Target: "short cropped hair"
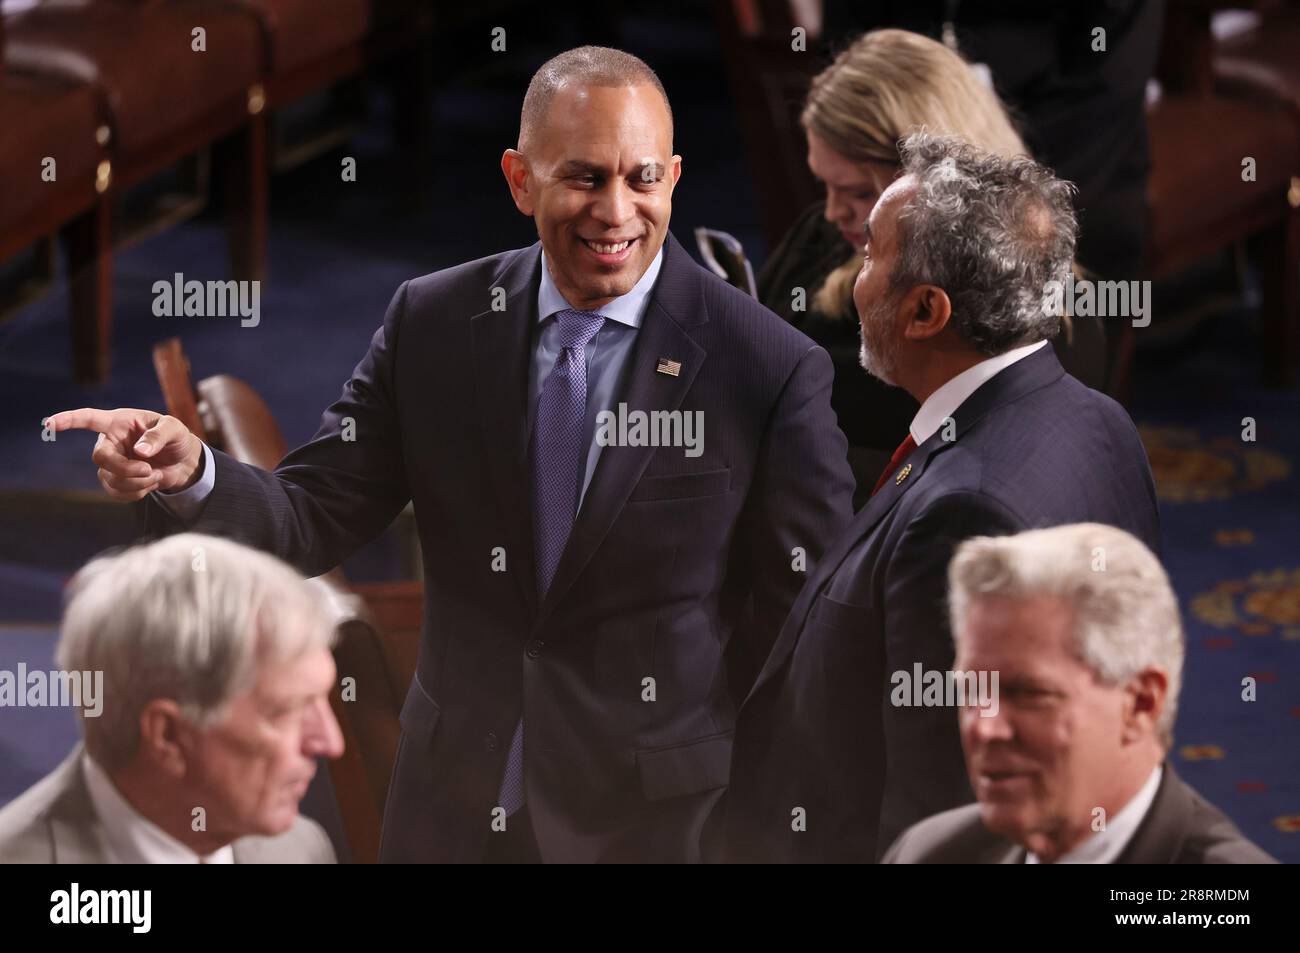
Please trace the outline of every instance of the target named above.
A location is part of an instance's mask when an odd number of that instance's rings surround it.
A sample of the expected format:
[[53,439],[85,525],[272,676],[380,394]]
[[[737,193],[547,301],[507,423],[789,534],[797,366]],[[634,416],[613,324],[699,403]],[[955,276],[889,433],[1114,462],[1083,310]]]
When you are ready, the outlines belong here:
[[641,59],[631,54],[612,48],[596,46],[582,46],[557,55],[542,65],[531,78],[524,100],[521,114],[518,149],[525,153],[539,125],[544,122],[556,92],[565,85],[576,84],[603,87],[619,87],[644,84],[652,85],[662,96],[672,123],[672,112],[666,92],[657,74]]
[[1104,685],[1120,687],[1149,666],[1162,670],[1169,678],[1166,702],[1156,728],[1166,749],[1171,745],[1184,657],[1184,640],[1176,597],[1158,558],[1136,537],[1115,527],[1089,522],[1028,531],[1003,537],[975,537],[960,544],[950,564],[948,576],[951,631],[958,642],[970,604],[979,598],[996,597],[1019,599],[1047,596],[1061,598],[1073,611],[1074,653]]
[[290,661],[314,649],[332,647],[337,631],[327,603],[301,575],[277,558],[228,540],[197,534],[181,534],[93,559],[75,575],[68,587],[57,657],[61,670],[103,672],[103,709],[98,718],[81,717],[87,752],[108,770],[122,766],[134,756],[139,744],[139,718],[145,706],[154,699],[171,698],[194,723],[206,726],[220,719],[229,703],[253,688],[262,666]]
[[919,131],[900,142],[902,174],[915,177],[917,189],[898,214],[898,257],[891,278],[896,291],[928,283],[942,288],[951,301],[953,325],[963,338],[982,353],[995,356],[1015,347],[1051,338],[1059,330],[1060,317],[1042,306],[1049,282],[1066,282],[1074,255],[1077,225],[1072,203],[1073,186],[1025,155],[1004,158],[957,139]]

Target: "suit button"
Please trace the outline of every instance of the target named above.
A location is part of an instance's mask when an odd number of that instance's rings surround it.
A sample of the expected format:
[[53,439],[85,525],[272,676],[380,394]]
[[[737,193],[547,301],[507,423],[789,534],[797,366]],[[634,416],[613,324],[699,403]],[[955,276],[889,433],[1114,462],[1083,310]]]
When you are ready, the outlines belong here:
[[485,745],[488,751],[495,751],[498,747],[498,739],[495,732],[489,731],[485,739]]
[[526,646],[526,653],[529,658],[536,659],[542,654],[542,649],[545,643],[540,640],[533,640]]

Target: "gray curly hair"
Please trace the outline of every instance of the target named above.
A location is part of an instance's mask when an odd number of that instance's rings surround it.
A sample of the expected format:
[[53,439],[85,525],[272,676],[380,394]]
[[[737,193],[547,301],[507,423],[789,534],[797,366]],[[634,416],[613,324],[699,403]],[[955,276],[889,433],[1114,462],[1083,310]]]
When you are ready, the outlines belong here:
[[914,178],[917,190],[898,214],[898,258],[890,278],[898,291],[925,283],[943,288],[952,305],[952,322],[962,336],[982,353],[993,355],[1056,335],[1061,317],[1043,312],[1043,298],[1048,281],[1065,281],[1073,260],[1077,227],[1072,202],[1074,186],[1026,156],[1001,157],[955,139],[921,131],[904,138],[899,144],[903,174]]

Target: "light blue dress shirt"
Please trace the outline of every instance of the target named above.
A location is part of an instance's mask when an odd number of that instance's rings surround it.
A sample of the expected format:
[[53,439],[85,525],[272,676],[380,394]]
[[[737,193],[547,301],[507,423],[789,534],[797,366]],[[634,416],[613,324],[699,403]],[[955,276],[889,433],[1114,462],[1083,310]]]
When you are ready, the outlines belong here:
[[[613,300],[598,310],[607,320],[585,349],[588,391],[584,435],[589,447],[578,503],[580,507],[595,470],[602,448],[595,440],[597,415],[604,410],[616,410],[615,398],[624,392],[623,384],[626,368],[649,301],[649,296],[662,265],[663,252],[662,247],[641,278],[628,293]],[[544,254],[538,298],[539,331],[529,374],[528,403],[529,438],[530,442],[542,387],[559,358],[561,334],[556,313],[573,307],[555,286]]]
[[[601,410],[616,410],[615,397],[623,392],[622,384],[636,337],[648,306],[650,295],[662,265],[663,247],[632,290],[600,308],[599,312],[607,319],[593,340],[585,349],[588,391],[585,433],[589,446],[579,502],[580,507],[593,475],[602,447],[594,440],[597,416]],[[537,305],[538,332],[535,336],[534,355],[529,370],[527,420],[530,441],[538,402],[546,378],[554,367],[560,352],[560,332],[556,312],[573,308],[555,285],[544,253]],[[181,520],[188,522],[197,517],[204,501],[215,486],[215,464],[210,449],[204,444],[203,474],[190,488],[175,492],[155,491],[152,495]]]

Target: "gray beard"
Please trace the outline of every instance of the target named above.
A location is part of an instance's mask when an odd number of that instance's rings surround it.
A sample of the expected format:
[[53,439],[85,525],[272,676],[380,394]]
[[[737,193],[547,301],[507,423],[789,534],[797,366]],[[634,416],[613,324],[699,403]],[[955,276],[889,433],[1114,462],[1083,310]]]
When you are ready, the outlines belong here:
[[868,313],[860,323],[860,364],[866,372],[888,385],[897,386],[893,376],[895,367],[896,349],[886,346],[876,350],[868,346],[866,326],[878,329],[887,316],[883,313],[887,310],[888,301],[879,303],[873,302],[869,307]]

